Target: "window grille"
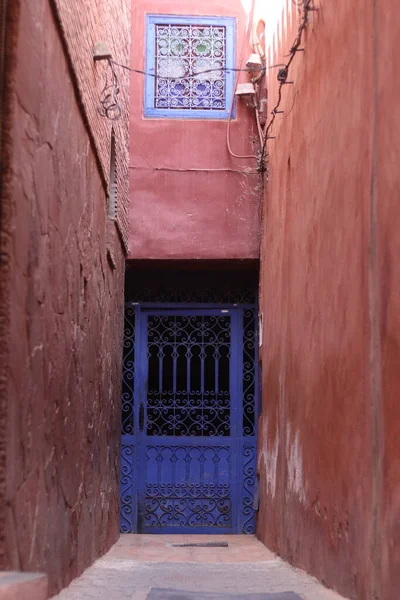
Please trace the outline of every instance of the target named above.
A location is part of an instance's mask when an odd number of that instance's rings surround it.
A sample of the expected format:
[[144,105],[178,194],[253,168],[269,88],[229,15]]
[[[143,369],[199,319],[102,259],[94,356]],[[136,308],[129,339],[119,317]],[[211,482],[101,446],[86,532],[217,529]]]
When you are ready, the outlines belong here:
[[146,76],[145,89],[145,116],[167,118],[227,118],[232,98],[234,83],[234,72],[228,69],[234,67],[234,49],[235,19],[230,17],[182,17],[154,15],[147,15],[147,35],[146,70],[150,75]]

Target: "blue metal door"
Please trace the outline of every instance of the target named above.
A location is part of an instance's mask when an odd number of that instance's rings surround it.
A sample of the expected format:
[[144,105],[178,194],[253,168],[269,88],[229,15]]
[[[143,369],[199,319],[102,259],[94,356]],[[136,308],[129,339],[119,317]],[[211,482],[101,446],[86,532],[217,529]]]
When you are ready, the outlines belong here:
[[134,354],[125,359],[124,378],[135,382],[132,404],[136,410],[125,410],[125,430],[128,416],[132,426],[131,436],[123,435],[121,474],[121,530],[145,533],[250,533],[254,531],[255,443],[255,420],[256,406],[254,306],[250,311],[252,318],[246,342],[246,307],[213,308],[172,306],[168,308],[137,306],[131,308],[135,314],[135,335]]

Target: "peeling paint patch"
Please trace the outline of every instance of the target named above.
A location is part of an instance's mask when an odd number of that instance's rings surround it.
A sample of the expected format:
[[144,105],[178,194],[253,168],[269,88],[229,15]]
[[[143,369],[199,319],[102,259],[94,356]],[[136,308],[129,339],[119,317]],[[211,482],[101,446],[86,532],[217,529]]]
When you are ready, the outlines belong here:
[[277,426],[273,445],[268,444],[268,419],[265,419],[263,425],[262,439],[265,440],[265,448],[262,449],[260,456],[260,467],[265,471],[267,492],[274,500],[276,490],[277,467],[279,447],[279,429]]
[[292,441],[291,429],[290,424],[287,424],[286,435],[286,449],[287,471],[288,475],[287,478],[287,490],[290,491],[296,495],[302,504],[306,504],[306,497],[303,479],[303,458],[299,438],[299,432],[297,431]]

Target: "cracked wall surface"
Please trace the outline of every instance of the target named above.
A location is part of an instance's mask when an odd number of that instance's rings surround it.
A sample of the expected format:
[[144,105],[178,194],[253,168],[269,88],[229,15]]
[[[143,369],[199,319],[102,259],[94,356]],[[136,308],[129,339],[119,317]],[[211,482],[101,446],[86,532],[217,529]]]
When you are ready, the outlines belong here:
[[[399,382],[400,340],[400,280],[398,276],[400,175],[398,169],[400,118],[394,103],[399,91],[400,71],[395,57],[400,21],[393,1],[342,0],[335,2],[316,1],[302,43],[303,51],[295,55],[288,79],[295,83],[283,86],[281,103],[271,135],[267,195],[264,203],[260,307],[264,325],[262,356],[263,386],[263,411],[260,423],[259,469],[261,492],[258,535],[272,550],[346,596],[359,599],[397,600],[400,583],[400,425]],[[269,64],[284,63],[297,32],[302,6],[288,3],[288,13],[281,21],[270,49]],[[268,74],[269,112],[274,108],[278,95],[276,75]]]
[[[83,96],[75,81],[94,68],[84,51],[78,60],[78,50],[95,41],[104,32],[100,26],[92,36],[85,37],[93,15],[98,15],[98,3],[86,3],[84,13],[68,2],[57,2],[57,7],[69,22],[63,34],[54,4],[48,0],[15,2],[10,17],[12,59],[7,63],[9,88],[7,109],[6,164],[3,202],[7,219],[2,224],[2,285],[8,296],[2,295],[2,337],[1,354],[7,407],[6,434],[6,486],[2,517],[5,523],[5,543],[2,547],[2,568],[29,571],[43,571],[49,575],[50,591],[55,593],[106,551],[118,537],[120,400],[124,267],[123,227],[107,217],[107,184],[105,174],[109,160],[110,123],[99,124],[94,116],[88,120],[83,105],[97,111],[98,87],[103,85],[102,76],[86,78],[87,94]],[[115,131],[117,144],[127,155],[127,112]],[[124,31],[116,18],[114,38],[129,36],[129,18]],[[63,35],[70,37],[76,53],[69,53]],[[115,0],[107,7],[117,12],[122,2]],[[116,187],[122,198],[128,181],[124,175],[125,183]],[[121,85],[121,93],[128,95],[128,88]],[[107,20],[108,32],[114,22]]]

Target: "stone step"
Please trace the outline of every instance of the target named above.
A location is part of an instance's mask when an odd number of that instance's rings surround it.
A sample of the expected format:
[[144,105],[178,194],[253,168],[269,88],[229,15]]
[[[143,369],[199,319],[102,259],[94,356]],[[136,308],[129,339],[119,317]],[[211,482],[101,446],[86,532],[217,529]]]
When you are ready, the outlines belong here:
[[48,600],[48,585],[47,578],[44,574],[38,573],[12,572],[13,571],[5,572],[0,572],[0,600]]

